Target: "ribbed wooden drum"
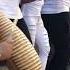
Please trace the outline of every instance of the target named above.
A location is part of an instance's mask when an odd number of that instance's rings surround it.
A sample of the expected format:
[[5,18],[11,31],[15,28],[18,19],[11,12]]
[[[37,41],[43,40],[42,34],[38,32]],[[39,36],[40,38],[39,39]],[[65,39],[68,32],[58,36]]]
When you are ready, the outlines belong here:
[[8,19],[7,20],[6,15],[5,17],[1,11],[0,14],[0,42],[6,40],[10,34],[12,36],[13,44],[12,42],[13,46],[13,52],[11,60],[13,60],[14,64],[14,66],[15,64],[17,68],[15,69],[18,70],[16,69],[21,70],[42,70],[41,67],[41,63],[38,55],[35,50],[32,46],[28,39],[26,37],[22,31],[21,33],[21,30],[14,24]]

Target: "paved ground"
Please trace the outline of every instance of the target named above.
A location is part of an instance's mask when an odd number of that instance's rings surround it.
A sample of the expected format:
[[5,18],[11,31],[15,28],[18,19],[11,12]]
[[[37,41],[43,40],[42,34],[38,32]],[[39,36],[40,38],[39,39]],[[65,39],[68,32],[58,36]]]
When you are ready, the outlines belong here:
[[70,65],[68,65],[67,68],[67,70],[70,70]]
[[0,70],[10,70],[5,66],[0,66]]

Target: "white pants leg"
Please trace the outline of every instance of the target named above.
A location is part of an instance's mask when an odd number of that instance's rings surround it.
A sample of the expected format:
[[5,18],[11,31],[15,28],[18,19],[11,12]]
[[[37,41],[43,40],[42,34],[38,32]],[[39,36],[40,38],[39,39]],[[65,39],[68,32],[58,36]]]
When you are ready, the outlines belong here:
[[36,27],[37,19],[36,21],[35,17],[31,16],[24,16],[24,19],[28,27],[30,34],[33,46],[35,45],[35,41],[36,31]]
[[39,50],[39,55],[41,59],[42,64],[42,68],[44,68],[41,70],[45,70],[45,69],[47,62],[48,56],[50,49],[49,43],[48,36],[46,29],[44,28],[42,20],[40,16],[27,16],[29,17],[24,17],[25,20],[29,30],[33,44],[35,44],[35,40],[36,38],[36,43],[37,43]]
[[42,66],[43,70],[45,70],[46,65],[47,63],[48,55],[50,51],[49,41],[48,36],[48,34],[43,24],[43,22],[41,18],[42,17],[38,17],[37,27],[36,36],[36,43],[38,44],[39,50],[39,55],[41,59],[42,64],[43,68]]
[[29,31],[30,32],[33,45],[35,44],[35,40],[36,30],[36,26],[37,28],[36,24],[38,20],[38,18],[35,18],[40,15],[40,13],[43,3],[44,5],[44,0],[37,0],[29,3],[27,3],[23,5],[22,6],[21,8],[23,16],[25,20],[28,27]]

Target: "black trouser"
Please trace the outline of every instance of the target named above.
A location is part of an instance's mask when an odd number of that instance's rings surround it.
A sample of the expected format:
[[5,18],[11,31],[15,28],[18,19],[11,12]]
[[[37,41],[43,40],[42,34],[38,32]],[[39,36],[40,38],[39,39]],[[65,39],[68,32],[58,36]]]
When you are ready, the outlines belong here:
[[44,24],[45,27],[48,32],[49,40],[51,48],[51,51],[53,47],[55,51],[56,52],[52,51],[51,53],[50,51],[50,55],[52,55],[52,52],[54,52],[53,58],[52,58],[50,62],[49,60],[51,57],[49,56],[48,62],[47,66],[47,70],[65,70],[66,68],[67,63],[68,65],[70,54],[70,43],[69,45],[70,41],[70,13],[68,12],[62,12],[64,13],[54,14],[42,14],[42,17]]
[[[18,19],[17,25],[22,31],[24,33],[31,43],[32,43],[30,36],[30,34],[27,26],[23,18],[22,19]],[[11,21],[14,21],[14,19],[11,19]]]

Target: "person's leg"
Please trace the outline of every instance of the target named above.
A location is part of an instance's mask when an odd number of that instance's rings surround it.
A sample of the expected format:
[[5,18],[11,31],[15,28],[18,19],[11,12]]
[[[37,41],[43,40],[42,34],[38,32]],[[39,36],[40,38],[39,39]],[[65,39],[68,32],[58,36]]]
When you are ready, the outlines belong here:
[[[38,46],[37,48],[39,49],[39,55],[41,59],[42,63],[43,66],[43,70],[46,70],[44,68],[45,68],[48,56],[50,49],[48,41],[48,37],[47,32],[44,27],[43,24],[42,20],[40,16],[28,16],[30,17],[25,16],[24,18],[26,22],[27,20],[27,23],[26,23],[28,27],[31,37],[33,44],[35,44],[35,41]],[[36,42],[35,40],[36,38]]]
[[36,32],[36,28],[37,18],[34,17],[36,16],[24,16],[24,20],[25,20],[28,27],[31,38],[33,46],[35,45],[35,40]]
[[19,19],[17,23],[18,28],[19,27],[29,40],[31,42],[32,42],[31,39],[29,31],[27,26],[26,23],[23,18],[21,19]]
[[[46,15],[42,15],[42,19],[43,19],[45,26],[48,31],[49,35],[49,38],[51,42],[54,46],[55,50],[55,54],[49,65],[48,69],[46,70],[65,70],[66,68],[66,64],[68,63],[69,49],[68,47],[70,39],[69,38],[69,34],[70,36],[69,31],[69,22],[70,24],[69,19],[69,13],[60,13],[60,14]],[[47,20],[47,23],[44,22],[46,22]]]
[[[53,21],[50,21],[52,19],[49,19],[50,15],[49,16],[48,18],[46,14],[42,14],[41,16],[43,20],[44,25],[48,33],[49,40],[50,46],[50,53],[49,54],[47,63],[46,68],[48,70],[50,63],[53,58],[55,50],[54,50],[53,37],[52,38],[53,35],[50,30],[49,24],[47,23],[51,22],[50,23]],[[51,35],[52,35],[52,36],[51,37]]]
[[40,16],[37,16],[38,20],[37,23],[36,36],[36,42],[38,46],[39,51],[39,55],[41,59],[42,65],[42,70],[45,70],[47,62],[48,57],[50,50],[49,42],[48,35],[48,34],[43,24],[43,22]]

